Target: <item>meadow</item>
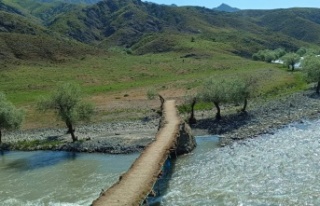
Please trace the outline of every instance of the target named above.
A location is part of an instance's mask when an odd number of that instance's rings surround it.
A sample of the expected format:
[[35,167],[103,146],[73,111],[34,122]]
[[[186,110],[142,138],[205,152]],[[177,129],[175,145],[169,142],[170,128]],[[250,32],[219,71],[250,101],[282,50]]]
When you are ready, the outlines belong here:
[[[147,100],[147,90],[153,90],[167,98],[177,98],[182,105],[185,97],[196,94],[205,79],[209,77],[220,78],[232,78],[244,76],[254,76],[259,82],[255,96],[269,98],[297,91],[307,87],[301,72],[290,72],[281,65],[269,64],[240,57],[234,54],[232,48],[227,44],[196,38],[194,42],[190,40],[190,36],[180,37],[175,40],[180,42],[174,51],[153,54],[135,55],[121,48],[111,48],[108,52],[94,56],[90,55],[83,55],[78,58],[66,58],[60,62],[35,60],[21,60],[3,65],[0,71],[0,88],[16,106],[26,108],[26,120],[23,125],[23,129],[32,128],[58,126],[62,124],[51,114],[42,114],[36,111],[36,103],[38,98],[49,94],[59,82],[74,82],[80,84],[87,100],[95,103],[97,112],[93,122],[138,119],[150,115],[152,109],[157,108],[158,100]],[[212,104],[199,104],[197,109],[209,109]]]

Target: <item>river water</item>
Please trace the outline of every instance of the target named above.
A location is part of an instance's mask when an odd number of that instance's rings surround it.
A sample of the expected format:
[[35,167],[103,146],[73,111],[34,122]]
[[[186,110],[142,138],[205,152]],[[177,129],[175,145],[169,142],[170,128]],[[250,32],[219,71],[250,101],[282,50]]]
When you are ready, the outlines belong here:
[[64,152],[50,152],[41,151],[37,152],[11,152],[0,154],[0,206],[68,206],[89,205],[96,199],[103,188],[110,187],[119,177],[124,172],[128,169],[138,155],[139,154],[123,155],[87,154],[80,154]]
[[[278,131],[272,135],[266,135],[253,139],[237,142],[230,146],[222,148],[218,147],[218,137],[197,137],[198,146],[193,153],[178,158],[175,162],[170,179],[166,184],[167,188],[154,205],[175,206],[221,206],[261,206],[320,205],[320,121],[291,125]],[[110,186],[118,179],[119,175],[128,169],[138,154],[128,155],[77,154],[62,152],[20,152],[11,152],[0,155],[0,205],[8,206],[31,205],[67,206],[88,205],[96,198],[103,188]]]
[[217,142],[213,137],[198,137],[198,148],[191,154],[182,157],[177,159],[167,191],[163,194],[161,205],[172,206],[199,205],[218,206],[222,205],[231,206],[275,206],[281,205],[285,206],[296,205],[320,205],[320,121],[296,124],[280,130],[272,135],[264,135],[257,138],[244,141],[240,141],[230,146],[222,148],[216,148]]

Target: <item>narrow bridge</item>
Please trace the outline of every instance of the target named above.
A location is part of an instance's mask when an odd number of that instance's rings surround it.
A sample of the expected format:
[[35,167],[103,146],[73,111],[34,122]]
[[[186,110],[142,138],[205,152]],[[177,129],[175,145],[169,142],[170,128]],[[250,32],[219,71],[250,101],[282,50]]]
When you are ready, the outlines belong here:
[[93,202],[93,206],[117,206],[140,205],[146,198],[151,191],[158,178],[164,163],[168,157],[171,150],[176,148],[179,135],[180,125],[181,121],[178,115],[174,100],[164,101],[163,108],[162,124],[156,136],[156,140],[149,145],[141,154],[126,173],[120,177],[119,181],[103,193],[101,195],[97,200]]

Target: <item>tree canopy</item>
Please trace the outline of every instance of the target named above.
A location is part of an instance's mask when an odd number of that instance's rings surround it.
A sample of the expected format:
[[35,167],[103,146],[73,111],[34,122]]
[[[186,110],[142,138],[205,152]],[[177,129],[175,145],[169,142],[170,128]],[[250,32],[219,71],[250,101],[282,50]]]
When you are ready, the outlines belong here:
[[231,82],[225,79],[216,80],[212,78],[211,78],[204,82],[204,83],[203,87],[199,94],[200,99],[204,101],[211,102],[213,102],[217,110],[216,117],[217,121],[221,119],[221,115],[220,104],[228,102],[230,98],[230,94]]
[[282,57],[282,59],[284,62],[284,63],[288,68],[289,70],[291,66],[291,69],[293,72],[295,68],[295,64],[299,62],[300,60],[300,56],[298,54],[294,53],[288,53]]
[[312,56],[308,56],[310,57],[306,57],[303,62],[303,67],[305,74],[306,72],[307,79],[308,81],[313,82],[317,82],[316,92],[319,96],[320,92],[320,57]]
[[24,111],[21,109],[17,109],[11,102],[7,100],[6,96],[2,93],[0,91],[0,144],[1,142],[2,134],[2,130],[5,129],[9,130],[14,129],[16,129],[20,127],[23,121],[24,117]]
[[82,94],[79,85],[69,83],[59,84],[56,90],[52,93],[50,97],[46,98],[42,97],[38,103],[38,109],[42,111],[50,110],[54,110],[57,116],[63,121],[64,121],[68,129],[68,131],[71,135],[73,141],[78,140],[74,133],[75,131],[74,126],[77,122],[82,120],[86,121],[90,120],[93,113],[93,105],[82,100]]

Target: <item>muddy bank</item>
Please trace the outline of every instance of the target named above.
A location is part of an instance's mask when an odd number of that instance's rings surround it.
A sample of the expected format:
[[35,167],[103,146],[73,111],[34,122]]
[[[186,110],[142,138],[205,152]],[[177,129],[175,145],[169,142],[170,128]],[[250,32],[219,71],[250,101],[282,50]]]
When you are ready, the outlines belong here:
[[236,112],[235,110],[231,113],[224,116],[222,120],[217,121],[213,118],[214,116],[215,110],[197,113],[196,116],[198,120],[196,124],[192,125],[192,128],[195,135],[209,135],[207,134],[219,135],[221,140],[221,145],[225,145],[231,143],[232,141],[247,138],[252,138],[262,134],[272,133],[276,130],[294,122],[302,122],[300,121],[315,119],[320,117],[320,97],[314,94],[314,91],[306,91],[280,97],[272,100],[261,100],[249,103],[248,113],[244,113]]

